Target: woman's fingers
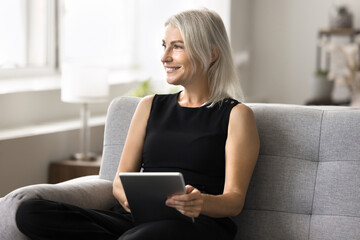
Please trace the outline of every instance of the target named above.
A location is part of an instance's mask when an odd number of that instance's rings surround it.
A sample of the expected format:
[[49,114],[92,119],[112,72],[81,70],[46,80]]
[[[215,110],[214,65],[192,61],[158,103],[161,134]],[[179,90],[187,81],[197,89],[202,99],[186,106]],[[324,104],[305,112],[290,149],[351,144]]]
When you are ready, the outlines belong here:
[[194,187],[190,185],[186,185],[185,187],[187,195],[188,194],[189,194],[196,189]]
[[127,212],[131,212],[129,204],[126,200],[124,203],[124,208]]
[[172,207],[176,209],[183,214],[190,217],[198,217],[200,213],[202,208],[201,205],[196,202],[195,202],[192,204],[181,202],[177,202],[167,201],[166,204],[167,206]]
[[166,201],[166,205],[180,209],[185,210],[189,210],[200,209],[201,211],[202,205],[202,200],[198,199],[200,200],[181,201],[179,201],[170,199]]
[[187,216],[192,217],[198,217],[200,214],[202,209],[203,203],[203,199],[201,194],[199,190],[187,184],[186,189],[187,194],[177,195],[175,195],[167,199],[166,204],[167,206],[176,208],[178,211]]

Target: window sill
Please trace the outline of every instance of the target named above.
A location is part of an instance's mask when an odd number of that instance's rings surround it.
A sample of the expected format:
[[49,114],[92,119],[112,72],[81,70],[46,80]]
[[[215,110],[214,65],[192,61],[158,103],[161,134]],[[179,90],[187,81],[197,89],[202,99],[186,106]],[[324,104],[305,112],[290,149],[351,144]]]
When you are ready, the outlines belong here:
[[[0,141],[15,139],[35,136],[67,131],[76,130],[81,128],[81,123],[80,119],[76,119],[72,120],[68,120],[56,122],[52,122],[40,124],[21,127],[10,129],[0,129]],[[105,124],[106,116],[97,116],[89,118],[89,126],[92,127],[101,126]]]
[[[1,79],[0,82],[0,95],[7,94],[27,92],[45,91],[54,90],[60,89],[61,83],[61,74],[52,74],[52,75],[32,77],[13,78]],[[115,85],[124,83],[135,82],[143,81],[149,77],[141,71],[137,70],[124,70],[120,71],[114,71],[110,72],[108,81],[110,85]]]

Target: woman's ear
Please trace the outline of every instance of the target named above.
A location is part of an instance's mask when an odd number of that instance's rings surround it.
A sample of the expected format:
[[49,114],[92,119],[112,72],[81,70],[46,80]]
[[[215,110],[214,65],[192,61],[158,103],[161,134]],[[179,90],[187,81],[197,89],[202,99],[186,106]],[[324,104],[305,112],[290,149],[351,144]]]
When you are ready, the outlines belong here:
[[214,47],[212,50],[212,52],[211,63],[212,63],[217,59],[219,55],[219,51],[218,48]]

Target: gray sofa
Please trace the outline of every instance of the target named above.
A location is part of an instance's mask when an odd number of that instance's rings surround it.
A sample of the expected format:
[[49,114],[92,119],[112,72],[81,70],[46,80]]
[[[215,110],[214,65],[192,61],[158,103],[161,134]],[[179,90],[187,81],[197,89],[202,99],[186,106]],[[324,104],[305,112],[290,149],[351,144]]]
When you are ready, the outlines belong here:
[[[343,107],[313,107],[278,104],[249,104],[255,113],[261,141],[260,155],[249,188],[244,209],[241,214],[234,218],[239,227],[237,239],[360,239],[360,110]],[[15,190],[0,200],[0,240],[19,240],[26,239],[16,228],[14,217],[17,207],[22,200],[33,198],[42,198],[65,202],[91,208],[106,209],[116,202],[112,195],[112,181],[115,174],[130,121],[139,99],[122,97],[114,100],[109,108],[105,129],[103,160],[99,176],[89,176],[54,185],[45,184],[29,186]]]

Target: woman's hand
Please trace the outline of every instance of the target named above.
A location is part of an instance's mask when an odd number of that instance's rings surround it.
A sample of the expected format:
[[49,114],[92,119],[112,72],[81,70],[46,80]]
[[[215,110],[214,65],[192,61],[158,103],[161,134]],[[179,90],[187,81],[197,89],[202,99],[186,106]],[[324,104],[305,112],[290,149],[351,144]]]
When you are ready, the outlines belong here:
[[204,201],[201,192],[197,189],[190,185],[186,185],[186,194],[178,195],[174,195],[168,198],[166,202],[166,206],[172,207],[176,209],[181,213],[186,216],[191,217],[198,217],[200,214],[202,210]]
[[123,207],[127,212],[131,213],[130,207],[128,202],[126,200],[123,205]]

